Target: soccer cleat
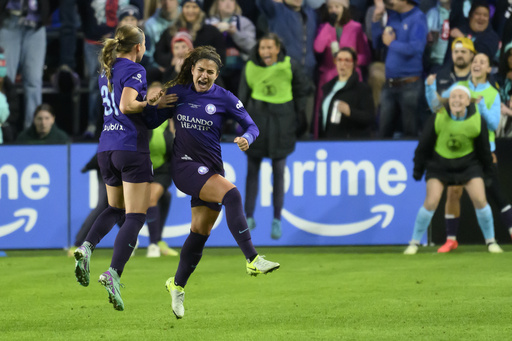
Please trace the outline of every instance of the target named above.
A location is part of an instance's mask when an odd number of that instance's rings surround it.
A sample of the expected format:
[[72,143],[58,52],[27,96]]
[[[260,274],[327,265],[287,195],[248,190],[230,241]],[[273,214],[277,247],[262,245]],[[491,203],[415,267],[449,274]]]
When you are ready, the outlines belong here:
[[248,217],[247,219],[246,217],[247,224],[249,228],[249,229],[251,232],[254,228],[255,230],[256,224],[255,219],[252,217]]
[[120,283],[120,279],[115,270],[109,269],[109,270],[101,274],[98,281],[100,284],[104,286],[108,293],[109,297],[109,303],[112,303],[115,310],[122,311],[124,310],[124,304],[120,294],[120,286],[124,286]]
[[415,255],[418,251],[419,245],[415,244],[410,244],[406,249],[404,252],[404,255]]
[[163,240],[158,242],[158,245],[160,249],[161,254],[165,256],[178,256],[179,254],[177,251],[169,247],[167,243]]
[[278,269],[279,269],[280,265],[279,263],[269,261],[263,258],[266,256],[263,256],[257,255],[255,259],[251,262],[247,262],[246,265],[246,273],[252,276],[256,276],[259,274],[266,274]]
[[89,247],[82,245],[76,249],[74,253],[75,263],[75,276],[77,281],[81,285],[85,287],[89,285],[90,278],[89,275],[90,271],[89,266],[91,251]]
[[146,257],[149,258],[156,258],[160,257],[161,254],[159,246],[156,244],[152,243],[148,245]]
[[184,314],[184,302],[185,292],[183,287],[179,286],[174,283],[174,277],[170,277],[165,284],[166,289],[169,293],[173,302],[171,304],[173,312],[177,319],[183,318]]
[[458,248],[458,243],[456,240],[448,239],[447,239],[445,243],[436,251],[439,253],[447,253]]
[[282,235],[281,222],[279,219],[275,219],[275,217],[272,222],[271,233],[271,238],[276,240],[280,238]]
[[488,248],[488,252],[493,253],[503,253],[503,251],[501,247],[495,242],[491,243],[490,242],[487,246]]

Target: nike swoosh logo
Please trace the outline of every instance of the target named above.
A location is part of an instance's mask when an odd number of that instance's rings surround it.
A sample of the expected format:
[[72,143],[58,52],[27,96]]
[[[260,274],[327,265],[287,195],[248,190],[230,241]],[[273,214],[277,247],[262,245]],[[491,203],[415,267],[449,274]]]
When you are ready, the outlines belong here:
[[135,246],[132,246],[129,242],[129,247],[133,248],[134,250],[135,248]]
[[249,228],[246,229],[242,231],[239,230],[239,234],[241,234],[249,230]]

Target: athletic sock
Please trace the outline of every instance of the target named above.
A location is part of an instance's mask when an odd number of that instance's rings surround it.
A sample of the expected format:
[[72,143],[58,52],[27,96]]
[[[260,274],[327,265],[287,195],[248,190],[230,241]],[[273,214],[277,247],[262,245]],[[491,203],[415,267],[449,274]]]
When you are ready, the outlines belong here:
[[478,222],[483,234],[487,244],[489,243],[488,240],[492,242],[494,241],[495,234],[494,233],[494,225],[492,212],[491,208],[488,203],[484,208],[479,209],[475,209]]
[[221,203],[225,206],[225,211],[227,224],[231,233],[235,239],[246,259],[250,262],[257,256],[257,252],[253,246],[250,233],[245,216],[243,212],[242,199],[238,189],[234,187],[226,193]]
[[460,222],[460,218],[455,216],[451,214],[446,214],[445,216],[445,220],[447,239],[457,240],[456,239],[456,238]]
[[200,261],[205,244],[209,236],[202,235],[191,231],[184,244],[181,251],[179,263],[177,271],[174,280],[176,285],[183,287],[186,285],[189,278],[196,268]]
[[85,239],[85,241],[89,242],[91,246],[92,251],[95,247],[101,240],[125,214],[125,210],[117,208],[110,206],[108,206],[98,217],[95,221]]
[[136,244],[138,235],[146,219],[146,214],[140,213],[128,213],[124,222],[119,231],[114,243],[114,250],[110,267],[115,268],[119,276],[121,276],[125,266],[131,255]]
[[160,211],[159,206],[153,206],[148,208],[147,213],[146,221],[148,226],[149,238],[151,244],[157,244],[160,239],[161,234],[160,225]]
[[414,241],[420,241],[427,230],[431,220],[434,214],[435,210],[430,211],[423,207],[422,205],[417,214],[416,220],[415,221],[413,234],[412,239]]

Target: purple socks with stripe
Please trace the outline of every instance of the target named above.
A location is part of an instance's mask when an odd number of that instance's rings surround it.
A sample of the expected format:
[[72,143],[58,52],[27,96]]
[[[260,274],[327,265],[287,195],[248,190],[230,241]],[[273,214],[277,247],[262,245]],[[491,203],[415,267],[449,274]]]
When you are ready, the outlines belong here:
[[183,287],[186,285],[189,278],[194,271],[202,257],[202,252],[204,248],[206,242],[209,236],[205,236],[191,231],[184,244],[181,251],[179,265],[174,280],[176,285]]
[[125,214],[125,210],[108,206],[97,218],[93,224],[90,230],[85,239],[85,241],[89,242],[91,246],[91,251],[97,245],[104,236],[110,232],[113,227]]
[[242,199],[238,189],[234,187],[226,193],[221,203],[225,206],[226,221],[230,231],[248,261],[252,261],[258,254],[253,245],[252,242],[250,233],[245,216],[243,212]]
[[119,276],[121,276],[125,265],[129,259],[135,247],[138,235],[146,219],[146,214],[140,213],[128,213],[124,222],[119,231],[114,244],[114,250],[110,267],[116,270]]

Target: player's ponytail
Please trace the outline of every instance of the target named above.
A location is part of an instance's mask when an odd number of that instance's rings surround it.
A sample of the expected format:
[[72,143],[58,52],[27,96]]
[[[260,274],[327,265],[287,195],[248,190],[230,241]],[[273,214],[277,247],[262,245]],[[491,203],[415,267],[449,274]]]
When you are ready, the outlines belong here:
[[135,45],[144,43],[144,32],[138,27],[130,25],[124,25],[116,29],[115,37],[112,39],[107,38],[104,42],[104,46],[99,57],[99,60],[101,67],[100,73],[104,73],[107,78],[109,91],[112,92],[113,88],[111,81],[112,77],[112,68],[117,57],[117,53],[127,53],[131,51]]
[[196,48],[190,52],[185,59],[183,64],[181,70],[175,79],[169,81],[164,84],[164,90],[171,87],[179,84],[184,85],[189,84],[193,82],[192,71],[193,66],[201,59],[207,59],[211,60],[215,62],[217,66],[217,73],[219,73],[221,68],[223,65],[221,59],[219,55],[216,51],[214,47],[210,46],[201,46]]

